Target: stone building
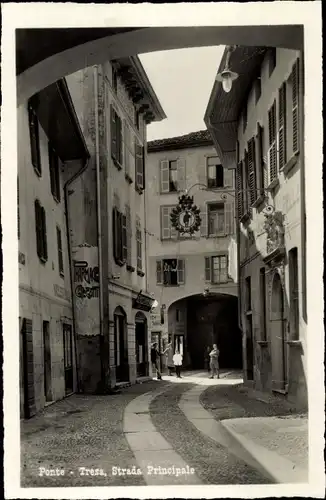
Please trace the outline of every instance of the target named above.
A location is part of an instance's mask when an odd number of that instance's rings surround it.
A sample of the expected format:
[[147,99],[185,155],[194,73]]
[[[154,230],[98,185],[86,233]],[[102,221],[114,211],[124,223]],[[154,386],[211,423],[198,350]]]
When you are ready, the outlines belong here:
[[101,391],[122,383],[135,383],[138,377],[150,376],[148,323],[149,313],[154,300],[149,288],[147,268],[145,229],[147,216],[145,180],[147,175],[146,154],[146,124],[166,117],[137,56],[122,59],[87,68],[67,77],[67,82],[90,155],[87,167],[71,184],[68,199],[72,257],[74,269],[73,277],[75,321],[79,348],[79,369],[81,390],[85,392]]
[[63,79],[46,88],[17,109],[18,147],[18,201],[19,280],[20,380],[20,418],[29,418],[49,403],[63,398],[77,389],[76,356],[76,343],[73,319],[70,273],[69,247],[67,237],[66,202],[66,186],[70,176],[85,164],[88,154],[71,101],[65,80]]
[[[221,350],[220,360],[221,368],[242,367],[241,337],[237,322],[237,287],[233,270],[236,263],[236,255],[233,250],[235,226],[234,221],[234,172],[223,168],[215,149],[210,135],[206,130],[179,137],[152,141],[148,143],[148,167],[146,197],[146,204],[148,208],[147,230],[148,246],[148,266],[150,286],[159,304],[151,314],[151,330],[152,340],[159,340],[163,348],[169,340],[183,352],[183,366],[195,369],[205,368],[205,349],[217,341]],[[172,226],[170,216],[172,210],[178,203],[178,198],[186,191],[194,198],[194,202],[200,210],[201,224],[200,229],[191,236],[179,233]]]
[[[262,390],[278,392],[298,404],[307,405],[307,376],[306,357],[307,347],[306,328],[307,324],[306,295],[304,144],[303,129],[304,115],[303,100],[304,90],[303,55],[300,51],[260,47],[238,47],[230,54],[230,70],[239,74],[228,93],[224,92],[220,83],[214,84],[205,117],[205,121],[225,167],[237,170],[237,200],[241,322],[243,333],[244,370],[246,383]],[[218,72],[224,69],[228,49],[226,49]]]

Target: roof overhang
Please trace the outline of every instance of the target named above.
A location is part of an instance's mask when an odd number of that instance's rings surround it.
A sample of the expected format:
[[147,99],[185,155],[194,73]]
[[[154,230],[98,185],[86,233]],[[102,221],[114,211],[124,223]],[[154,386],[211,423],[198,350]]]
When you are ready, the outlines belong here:
[[[230,60],[230,69],[240,75],[233,83],[231,91],[228,93],[224,92],[221,82],[215,81],[213,87],[205,114],[204,121],[214,141],[215,146],[223,165],[228,168],[235,168],[236,164],[236,146],[239,117],[252,86],[252,84],[259,74],[260,68],[266,53],[270,49],[267,47],[246,47],[238,46],[231,55]],[[226,47],[218,71],[219,72],[223,70],[225,66],[227,51]]]
[[34,108],[40,123],[47,136],[52,143],[62,161],[69,161],[79,159],[85,159],[89,157],[89,153],[82,133],[79,124],[67,85],[64,78],[47,87],[31,98],[31,102]]

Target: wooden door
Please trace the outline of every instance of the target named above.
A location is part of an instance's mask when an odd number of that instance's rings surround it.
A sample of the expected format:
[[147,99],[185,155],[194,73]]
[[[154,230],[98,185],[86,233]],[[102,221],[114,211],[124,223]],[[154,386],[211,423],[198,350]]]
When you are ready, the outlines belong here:
[[44,372],[44,391],[46,403],[52,401],[52,383],[51,376],[52,378],[51,369],[51,353],[50,332],[49,321],[43,321],[43,350],[44,366],[43,364]]
[[64,358],[64,363],[65,385],[65,391],[66,395],[73,392],[73,367],[72,344],[72,327],[68,324],[63,324],[63,336]]

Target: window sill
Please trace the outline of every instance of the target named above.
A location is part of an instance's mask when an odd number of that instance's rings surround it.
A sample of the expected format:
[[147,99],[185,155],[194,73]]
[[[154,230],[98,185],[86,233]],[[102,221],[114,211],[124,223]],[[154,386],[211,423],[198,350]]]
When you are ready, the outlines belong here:
[[125,173],[125,178],[129,184],[132,184],[133,183],[133,179],[131,177],[128,173]]
[[276,177],[269,185],[267,188],[267,191],[271,191],[273,190],[280,185],[280,182],[278,177]]
[[181,285],[178,284],[174,284],[176,285],[172,284],[167,284],[163,283],[163,286],[166,287],[178,287]]
[[129,272],[133,272],[135,271],[135,267],[132,266],[128,264],[127,263],[126,268]]
[[47,258],[43,257],[40,257],[39,255],[39,259],[42,264],[45,265],[47,261]]
[[116,264],[120,266],[121,268],[125,263],[125,261],[124,260],[116,259],[115,260]]
[[261,194],[252,205],[252,207],[256,209],[260,207],[265,201],[266,199],[264,194]]
[[146,274],[142,271],[138,269],[137,270],[137,275],[141,277],[144,277],[145,275]]
[[280,171],[281,173],[282,171],[284,175],[287,175],[297,163],[298,162],[298,158],[299,152],[298,152],[293,155]]
[[247,211],[240,219],[240,223],[244,224],[250,220],[250,215]]
[[290,340],[286,341],[286,344],[290,346],[291,347],[302,348],[302,342],[299,340]]
[[246,316],[248,316],[252,315],[252,310],[247,310],[245,313]]
[[111,156],[112,159],[114,164],[118,170],[122,170],[122,165],[120,163],[115,157]]
[[269,342],[267,341],[258,340],[257,343],[260,347],[268,347]]
[[64,279],[64,272],[59,272],[60,277]]

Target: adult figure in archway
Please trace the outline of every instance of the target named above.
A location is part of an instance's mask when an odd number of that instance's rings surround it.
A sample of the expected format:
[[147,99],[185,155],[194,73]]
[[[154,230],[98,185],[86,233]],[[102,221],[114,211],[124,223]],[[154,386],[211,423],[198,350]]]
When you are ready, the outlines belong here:
[[210,378],[213,379],[215,374],[217,375],[217,378],[219,378],[219,351],[216,344],[213,344],[213,348],[209,355],[210,357],[210,364],[211,374]]

